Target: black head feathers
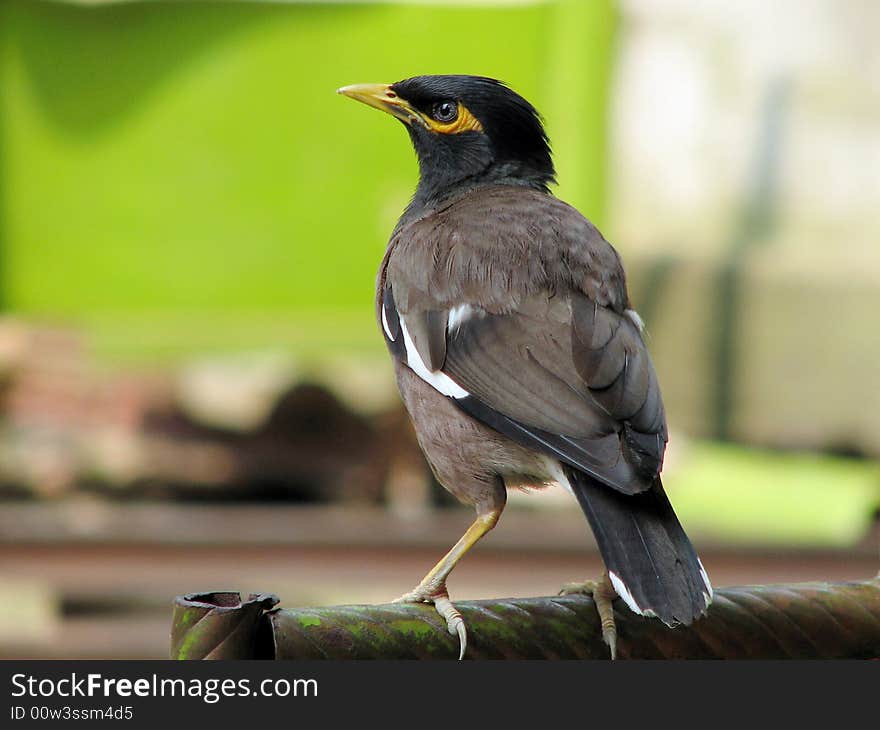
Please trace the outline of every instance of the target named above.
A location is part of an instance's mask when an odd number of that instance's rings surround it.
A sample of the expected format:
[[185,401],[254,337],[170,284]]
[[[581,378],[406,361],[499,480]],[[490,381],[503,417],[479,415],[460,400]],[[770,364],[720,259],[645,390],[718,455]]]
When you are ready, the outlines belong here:
[[501,82],[491,78],[462,75],[415,76],[390,85],[388,90],[399,97],[399,103],[408,105],[413,113],[406,122],[420,162],[421,178],[416,200],[425,203],[463,187],[467,188],[488,183],[525,185],[545,190],[555,177],[549,142],[538,112],[528,101]]

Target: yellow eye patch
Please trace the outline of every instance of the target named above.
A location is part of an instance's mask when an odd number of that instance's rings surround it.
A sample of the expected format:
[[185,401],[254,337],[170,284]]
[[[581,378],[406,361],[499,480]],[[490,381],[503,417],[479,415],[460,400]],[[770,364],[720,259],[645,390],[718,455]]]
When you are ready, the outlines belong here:
[[456,118],[450,122],[440,122],[427,115],[421,115],[427,127],[432,131],[443,134],[458,134],[469,131],[483,132],[483,127],[479,120],[462,104],[457,103],[458,113]]

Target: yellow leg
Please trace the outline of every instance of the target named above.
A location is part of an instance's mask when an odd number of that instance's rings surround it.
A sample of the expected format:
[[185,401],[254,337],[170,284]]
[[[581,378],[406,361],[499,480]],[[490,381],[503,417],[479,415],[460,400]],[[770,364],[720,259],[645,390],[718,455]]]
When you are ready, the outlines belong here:
[[[496,525],[501,513],[498,511],[479,516],[449,552],[434,566],[413,591],[397,600],[403,601],[408,596],[414,596],[414,594],[425,594],[428,599],[438,587],[444,586],[448,576],[463,556],[488,532]],[[427,600],[424,597],[421,601]]]
[[446,581],[450,573],[465,554],[488,532],[496,525],[501,514],[501,508],[478,516],[462,537],[444,557],[432,568],[415,589],[398,598],[395,602],[418,603],[426,602],[434,604],[436,610],[446,620],[448,629],[454,635],[458,634],[460,641],[460,658],[463,658],[467,643],[467,635],[465,625],[460,613],[450,601],[446,587]]

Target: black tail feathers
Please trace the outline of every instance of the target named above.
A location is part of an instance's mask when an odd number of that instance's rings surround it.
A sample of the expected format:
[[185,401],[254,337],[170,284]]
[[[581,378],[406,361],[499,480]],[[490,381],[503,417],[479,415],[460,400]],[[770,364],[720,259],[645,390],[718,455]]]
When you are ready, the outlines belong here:
[[565,467],[566,476],[590,524],[616,591],[633,611],[648,616],[655,616],[668,625],[689,624],[704,613],[712,599],[712,588],[703,566],[675,514],[658,477],[650,489],[635,495],[625,495],[601,484],[581,471]]

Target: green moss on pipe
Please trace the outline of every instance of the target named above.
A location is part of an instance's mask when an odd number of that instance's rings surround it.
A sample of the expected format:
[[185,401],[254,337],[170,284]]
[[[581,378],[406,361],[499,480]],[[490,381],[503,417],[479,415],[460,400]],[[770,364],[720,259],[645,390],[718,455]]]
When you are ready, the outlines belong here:
[[[690,627],[670,629],[657,621],[634,615],[620,602],[615,602],[619,657],[644,659],[683,658],[784,659],[880,658],[880,579],[870,581],[735,587],[719,590],[707,616]],[[237,594],[196,594],[176,599],[172,656],[178,658],[377,659],[455,659],[458,655],[458,639],[449,635],[444,623],[430,606],[401,604],[337,606],[302,609],[272,609],[278,599],[268,595],[254,596],[247,602],[236,604]],[[456,603],[468,626],[469,642],[466,656],[470,659],[608,659],[593,601],[585,596],[554,597],[489,600]]]

